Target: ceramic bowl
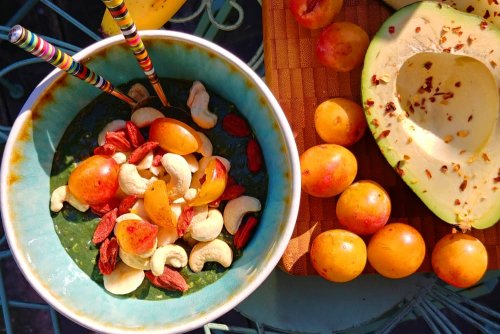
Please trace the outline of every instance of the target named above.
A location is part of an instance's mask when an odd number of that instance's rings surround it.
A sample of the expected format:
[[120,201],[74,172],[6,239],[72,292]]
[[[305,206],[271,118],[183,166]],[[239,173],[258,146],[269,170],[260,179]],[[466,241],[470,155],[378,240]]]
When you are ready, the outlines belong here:
[[[59,312],[83,326],[102,333],[179,333],[200,327],[222,315],[236,306],[261,284],[276,266],[291,236],[297,215],[300,195],[300,171],[296,146],[291,130],[282,110],[266,85],[248,66],[229,52],[206,40],[182,33],[163,31],[143,31],[142,35],[159,76],[201,81],[222,97],[234,103],[249,122],[262,148],[269,176],[267,196],[258,229],[242,255],[220,279],[196,292],[172,299],[152,301],[114,296],[108,293],[77,266],[62,246],[49,211],[50,191],[49,179],[55,150],[67,126],[82,108],[99,95],[101,91],[59,70],[54,70],[33,91],[15,123],[5,148],[1,171],[1,205],[4,229],[15,260],[27,279],[38,293]],[[120,35],[95,43],[73,56],[116,85],[145,76]]]

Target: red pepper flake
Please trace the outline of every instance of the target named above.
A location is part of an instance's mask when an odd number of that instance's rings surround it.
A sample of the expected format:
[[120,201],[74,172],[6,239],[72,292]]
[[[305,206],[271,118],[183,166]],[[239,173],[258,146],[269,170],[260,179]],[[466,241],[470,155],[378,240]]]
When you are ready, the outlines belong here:
[[378,79],[377,78],[375,74],[373,76],[372,74],[371,80],[372,84],[376,86],[380,84],[380,80]]
[[458,43],[460,44],[455,45],[454,50],[457,51],[463,48],[464,46],[464,44],[462,43]]
[[442,165],[440,169],[440,171],[444,174],[448,171],[448,167],[446,165]]
[[467,39],[467,44],[470,46],[476,39],[474,36],[470,35],[469,35]]
[[418,33],[421,31],[421,27],[417,26],[415,29],[415,32]]
[[469,13],[470,13],[474,11],[474,7],[471,5],[470,5],[466,8],[466,12]]
[[499,183],[500,181],[500,176],[498,176],[493,179],[494,183]]
[[425,172],[428,178],[431,179],[432,177],[432,176],[431,172],[427,169],[425,169]]
[[460,185],[459,187],[460,191],[464,191],[466,189],[468,181],[467,183],[467,179],[464,179]]
[[484,19],[488,19],[490,16],[490,14],[488,10],[486,10],[484,15],[483,16]]
[[444,51],[442,52],[449,53],[451,52],[451,47],[449,47],[442,50]]
[[482,157],[485,162],[489,162],[491,161],[487,153],[483,152],[485,153],[482,153]]
[[460,206],[461,202],[459,199],[455,199],[454,204],[458,206],[459,204]]
[[442,94],[443,96],[441,97],[445,100],[446,100],[450,99],[454,97],[454,93],[452,92],[446,92]]
[[461,29],[461,26],[457,26],[457,27],[452,28],[452,31],[453,33],[459,35],[457,36],[461,36],[463,33]]
[[409,108],[409,112],[410,110],[411,114],[414,114],[415,111],[413,105],[410,105]]
[[488,26],[488,22],[484,21],[483,20],[480,24],[480,28],[481,30],[485,30]]
[[374,101],[370,99],[367,99],[366,102],[365,102],[368,107],[370,107],[374,105]]
[[425,91],[430,93],[432,90],[433,86],[432,81],[433,81],[433,77],[432,76],[425,78],[425,83],[419,88],[419,92],[422,93]]
[[432,96],[432,97],[429,98],[430,102],[433,103],[436,101],[436,98]]
[[445,143],[449,143],[453,140],[453,136],[449,134],[447,135],[445,135],[445,137],[443,139]]
[[385,112],[388,113],[389,113],[396,110],[396,108],[395,103],[391,101],[392,102],[388,102],[385,106]]
[[446,36],[441,36],[440,41],[439,39],[440,44],[444,44],[447,40]]
[[395,27],[394,26],[390,26],[388,29],[388,31],[391,35],[392,34],[395,32]]
[[403,177],[405,173],[403,169],[401,168],[404,166],[405,162],[404,160],[399,160],[396,165],[395,168],[395,170],[399,176]]
[[458,88],[461,87],[461,83],[462,82],[458,81],[456,82],[455,82],[454,86]]
[[391,130],[387,130],[389,129],[382,131],[378,137],[377,139],[380,139],[385,138],[389,136]]
[[430,69],[432,66],[432,62],[428,61],[424,63],[424,68],[428,70],[430,70]]

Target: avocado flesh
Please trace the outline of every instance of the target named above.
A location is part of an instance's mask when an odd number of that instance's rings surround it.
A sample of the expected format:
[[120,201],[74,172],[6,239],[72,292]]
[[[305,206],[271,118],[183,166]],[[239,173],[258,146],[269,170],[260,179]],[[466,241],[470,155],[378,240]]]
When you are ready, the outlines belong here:
[[[463,12],[477,15],[494,24],[498,27],[500,27],[500,5],[494,1],[480,0],[431,0],[433,1],[448,5],[454,8]],[[387,4],[393,8],[397,10],[403,7],[420,1],[421,0],[382,0]]]
[[420,2],[401,9],[387,20],[373,39],[366,54],[362,77],[362,96],[367,120],[372,133],[388,162],[429,208],[441,219],[464,228],[487,228],[497,223],[500,217],[500,51],[500,29],[492,25],[485,25],[480,18],[434,2]]

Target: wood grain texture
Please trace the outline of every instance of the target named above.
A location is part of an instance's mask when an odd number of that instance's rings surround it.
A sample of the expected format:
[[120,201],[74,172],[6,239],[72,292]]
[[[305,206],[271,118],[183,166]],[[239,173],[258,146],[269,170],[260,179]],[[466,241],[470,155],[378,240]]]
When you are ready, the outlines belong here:
[[[315,109],[318,104],[331,97],[340,97],[349,98],[361,104],[360,91],[361,67],[347,73],[337,73],[322,66],[315,57],[315,44],[320,32],[319,30],[308,30],[298,25],[288,8],[288,0],[263,0],[263,29],[266,81],[282,107],[295,134],[299,153],[314,145],[322,143],[315,131],[313,122]],[[393,207],[390,222],[400,221],[410,224],[419,230],[424,237],[428,251],[419,271],[431,271],[430,254],[434,245],[442,236],[451,231],[452,227],[435,216],[399,177],[383,157],[368,130],[363,139],[350,148],[358,159],[358,173],[356,179],[371,179],[380,183],[388,192],[392,200]],[[336,198],[326,199],[315,198],[303,193],[298,218],[294,232],[280,263],[280,267],[287,273],[295,275],[316,275],[309,259],[309,248],[314,237],[323,231],[340,227],[335,218]],[[375,34],[384,20],[393,12],[379,0],[345,0],[342,11],[334,21],[349,21],[357,24],[367,31],[370,37]],[[500,223],[493,227],[485,230],[475,230],[471,233],[481,240],[486,246],[489,256],[489,269],[500,269]],[[368,263],[365,272],[375,272]],[[364,238],[367,243],[369,238]]]

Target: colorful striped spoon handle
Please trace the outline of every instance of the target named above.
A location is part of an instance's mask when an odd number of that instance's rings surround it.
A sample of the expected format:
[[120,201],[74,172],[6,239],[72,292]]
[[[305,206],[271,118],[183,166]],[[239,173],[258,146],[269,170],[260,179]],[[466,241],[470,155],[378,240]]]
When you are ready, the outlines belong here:
[[169,105],[151,60],[139,34],[132,18],[123,0],[102,0],[108,9],[115,21],[118,25],[130,48],[133,52],[140,66],[151,83],[161,101],[164,106],[169,106]]
[[136,106],[136,101],[114,88],[112,84],[101,76],[90,70],[84,65],[74,60],[71,56],[64,52],[34,33],[19,25],[15,25],[9,32],[8,38],[10,42],[33,55],[42,59],[54,66],[59,68],[76,77],[124,101],[132,106]]

